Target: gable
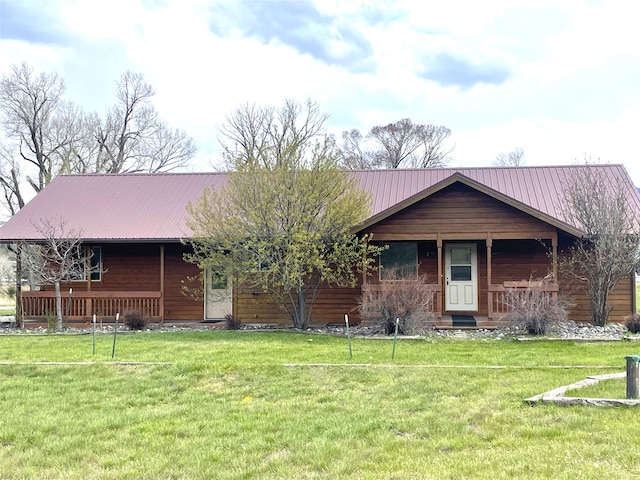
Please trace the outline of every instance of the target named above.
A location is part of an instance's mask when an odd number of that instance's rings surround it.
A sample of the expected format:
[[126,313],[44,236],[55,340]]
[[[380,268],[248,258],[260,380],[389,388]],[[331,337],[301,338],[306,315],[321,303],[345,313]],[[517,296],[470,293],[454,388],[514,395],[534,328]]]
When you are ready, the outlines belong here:
[[457,236],[464,238],[484,238],[485,234],[490,233],[496,238],[547,238],[555,232],[555,227],[535,217],[460,182],[456,182],[424,198],[364,229],[363,233],[373,233],[374,240],[400,240],[433,239],[439,234],[450,237]]

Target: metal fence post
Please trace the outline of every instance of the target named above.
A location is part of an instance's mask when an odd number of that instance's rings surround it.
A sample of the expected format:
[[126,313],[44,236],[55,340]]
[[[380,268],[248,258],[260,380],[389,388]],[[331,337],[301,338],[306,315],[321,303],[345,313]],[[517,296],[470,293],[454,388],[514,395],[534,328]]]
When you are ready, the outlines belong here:
[[636,399],[640,398],[640,389],[639,375],[640,355],[631,355],[625,357],[626,361],[626,399]]

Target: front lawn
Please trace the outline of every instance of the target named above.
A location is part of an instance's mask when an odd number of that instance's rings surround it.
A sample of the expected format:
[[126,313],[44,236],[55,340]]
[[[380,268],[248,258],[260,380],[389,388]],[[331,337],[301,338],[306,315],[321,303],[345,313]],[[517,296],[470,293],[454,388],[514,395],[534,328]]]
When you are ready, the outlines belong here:
[[[522,399],[593,375],[624,371],[624,356],[638,353],[636,345],[625,343],[517,342],[489,340],[403,340],[397,344],[395,361],[391,362],[391,341],[355,339],[351,360],[344,338],[305,334],[213,331],[131,334],[118,337],[115,360],[128,363],[111,364],[112,336],[99,336],[94,357],[90,336],[0,336],[0,390],[0,478],[131,479],[251,479],[594,478],[637,478],[640,474],[636,440],[639,410],[630,408],[605,409],[548,405],[526,406]],[[37,364],[33,362],[78,362],[73,364]],[[170,362],[166,364],[137,364],[133,362]]]

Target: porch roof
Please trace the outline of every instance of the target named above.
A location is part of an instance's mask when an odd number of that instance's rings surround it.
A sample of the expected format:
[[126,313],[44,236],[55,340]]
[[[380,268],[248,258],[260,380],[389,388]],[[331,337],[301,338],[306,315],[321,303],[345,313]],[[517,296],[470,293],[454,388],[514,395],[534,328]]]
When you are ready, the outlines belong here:
[[[37,226],[46,218],[50,221],[57,219],[64,220],[66,228],[78,232],[84,241],[177,241],[192,234],[185,221],[187,204],[200,198],[205,188],[221,188],[227,179],[225,173],[168,173],[164,174],[107,174],[63,175],[56,178],[18,213],[0,228],[0,242],[6,243],[19,240],[37,241],[43,237]],[[564,188],[570,178],[581,168],[592,168],[613,187],[624,191],[630,208],[640,219],[640,197],[623,165],[571,165],[573,166],[456,168],[401,170],[366,170],[349,172],[371,196],[371,216],[359,229],[363,229],[456,182],[461,182],[572,234],[580,234],[578,227],[570,224],[565,215]]]

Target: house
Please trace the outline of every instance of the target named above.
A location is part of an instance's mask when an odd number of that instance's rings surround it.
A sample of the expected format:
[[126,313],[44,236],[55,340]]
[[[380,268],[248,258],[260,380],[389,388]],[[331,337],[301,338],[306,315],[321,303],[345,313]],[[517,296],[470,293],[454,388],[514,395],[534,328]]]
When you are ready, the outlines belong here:
[[[467,315],[476,319],[478,327],[497,323],[506,311],[505,294],[509,289],[523,287],[532,278],[551,278],[543,287],[550,296],[570,292],[574,304],[569,317],[580,322],[591,320],[586,295],[558,272],[558,257],[583,233],[565,217],[564,190],[568,180],[581,168],[591,168],[626,195],[629,207],[640,219],[640,197],[622,165],[572,166],[548,167],[456,168],[413,170],[370,170],[349,172],[371,196],[371,216],[356,228],[358,234],[373,234],[373,241],[390,246],[379,258],[380,264],[400,262],[427,278],[434,296],[432,301],[441,325],[451,324],[452,315]],[[182,260],[189,247],[180,242],[191,235],[185,221],[187,203],[197,201],[205,187],[221,188],[227,178],[223,173],[154,174],[80,175],[59,176],[0,229],[0,243],[42,241],[37,223],[54,216],[65,221],[65,226],[79,234],[91,260],[84,274],[63,287],[73,289],[68,307],[71,320],[85,322],[94,314],[107,317],[118,311],[138,310],[158,321],[172,322],[218,320],[231,313],[245,322],[290,324],[286,314],[266,294],[246,288],[232,288],[226,280],[207,274],[203,283],[198,267]],[[353,288],[325,288],[316,301],[312,321],[319,324],[340,322],[346,312],[356,316],[361,284]],[[54,311],[52,286],[42,285],[39,290],[23,293],[25,318],[43,318]],[[626,279],[620,282],[609,299],[614,306],[610,319],[618,322],[635,309],[634,275]],[[360,282],[378,282],[385,268]]]

